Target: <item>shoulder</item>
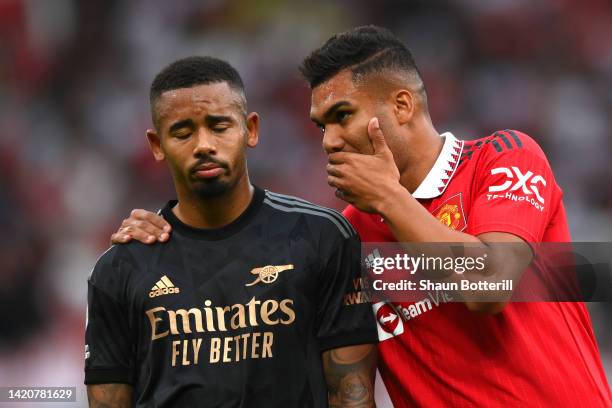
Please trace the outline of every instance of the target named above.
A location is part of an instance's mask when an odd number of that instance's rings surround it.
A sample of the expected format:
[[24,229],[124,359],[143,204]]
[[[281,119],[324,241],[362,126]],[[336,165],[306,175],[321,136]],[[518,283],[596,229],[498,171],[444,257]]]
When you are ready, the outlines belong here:
[[374,219],[378,219],[381,217],[379,215],[366,213],[349,204],[342,212],[342,213],[354,228],[359,232],[364,228],[372,224]]
[[97,277],[103,272],[113,269],[123,253],[120,245],[113,245],[106,250],[100,255],[91,271],[89,276],[90,280],[94,280]]
[[152,246],[143,244],[138,242],[131,242],[127,244],[114,245],[109,248],[99,257],[91,271],[89,278],[90,284],[99,288],[104,289],[123,284],[133,276],[134,272],[143,269],[141,266],[146,264],[152,252]]
[[313,228],[318,229],[323,233],[338,234],[347,239],[356,235],[355,231],[345,217],[336,210],[318,205],[298,197],[273,192],[266,190],[265,193],[264,204],[280,215],[293,218],[301,218],[310,224]]
[[483,163],[485,166],[494,164],[498,161],[503,161],[508,159],[512,159],[519,163],[530,162],[539,162],[548,166],[548,161],[544,152],[537,142],[533,138],[527,134],[518,130],[507,129],[505,130],[498,130],[487,136],[476,140],[466,141],[462,153],[461,161],[468,160]]
[[359,219],[361,214],[362,214],[357,208],[350,204],[346,206],[342,212],[343,216],[352,223],[353,223],[354,220],[358,220]]
[[537,142],[529,135],[518,130],[507,129],[505,130],[497,130],[490,135],[476,141],[476,145],[481,141],[484,145],[483,152],[491,156],[497,156],[511,154],[532,154],[545,159],[545,154]]

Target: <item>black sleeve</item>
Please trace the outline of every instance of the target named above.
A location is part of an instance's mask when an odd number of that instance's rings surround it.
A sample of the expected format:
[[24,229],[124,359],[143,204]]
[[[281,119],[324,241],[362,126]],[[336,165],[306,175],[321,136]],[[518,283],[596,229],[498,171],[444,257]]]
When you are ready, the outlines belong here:
[[317,333],[322,351],[345,346],[378,342],[376,326],[367,290],[361,285],[361,264],[360,259],[361,243],[359,237],[353,231],[348,237],[340,235],[336,230],[334,234],[326,234],[327,239],[321,243],[327,247],[321,251],[330,255],[326,259],[325,267],[320,278],[320,294],[317,312],[317,320],[318,324]]
[[[134,384],[134,344],[130,335],[129,312],[125,302],[121,300],[121,293],[125,293],[120,282],[116,280],[118,264],[108,259],[112,254],[106,254],[98,262],[88,282],[88,303],[86,320],[85,349],[85,384],[120,383]],[[104,288],[98,287],[97,283]]]

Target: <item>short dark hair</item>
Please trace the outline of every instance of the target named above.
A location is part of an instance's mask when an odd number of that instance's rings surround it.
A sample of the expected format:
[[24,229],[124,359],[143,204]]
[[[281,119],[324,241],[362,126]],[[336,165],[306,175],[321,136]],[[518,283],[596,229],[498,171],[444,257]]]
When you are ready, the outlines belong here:
[[367,74],[387,70],[401,70],[416,74],[420,81],[420,74],[410,51],[390,30],[372,25],[359,27],[334,35],[319,48],[313,51],[300,65],[299,70],[313,89],[346,68],[351,68],[354,78]]
[[226,61],[216,58],[208,56],[193,56],[181,59],[172,63],[167,66],[155,76],[150,88],[150,101],[152,112],[154,107],[155,102],[160,96],[164,92],[177,89],[222,82],[227,82],[229,86],[240,93],[244,96],[244,87],[242,79],[236,69]]

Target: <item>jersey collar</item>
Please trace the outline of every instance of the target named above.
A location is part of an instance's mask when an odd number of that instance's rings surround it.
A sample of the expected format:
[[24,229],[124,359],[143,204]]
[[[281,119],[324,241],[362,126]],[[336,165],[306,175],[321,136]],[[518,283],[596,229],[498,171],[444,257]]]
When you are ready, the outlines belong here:
[[254,185],[254,193],[250,203],[243,213],[236,219],[230,223],[222,227],[214,229],[197,228],[186,224],[178,219],[172,210],[179,201],[173,200],[169,201],[165,207],[160,211],[162,216],[169,222],[174,231],[195,239],[212,241],[221,240],[228,238],[239,232],[253,220],[262,204],[265,197],[265,191]]
[[457,168],[464,145],[464,141],[457,139],[451,132],[446,132],[440,136],[445,138],[442,150],[437,159],[434,165],[425,178],[413,193],[413,197],[419,199],[431,199],[439,196],[445,191]]

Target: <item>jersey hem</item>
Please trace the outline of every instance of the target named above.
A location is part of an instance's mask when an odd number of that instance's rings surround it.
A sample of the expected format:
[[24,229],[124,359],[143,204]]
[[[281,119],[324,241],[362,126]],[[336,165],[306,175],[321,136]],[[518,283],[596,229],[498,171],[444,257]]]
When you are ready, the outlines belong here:
[[88,385],[110,383],[120,383],[133,384],[130,374],[123,368],[100,368],[96,369],[85,369],[85,379],[84,383]]
[[321,352],[336,348],[362,344],[378,344],[378,334],[376,330],[371,331],[365,331],[341,333],[331,337],[324,338],[319,340]]

